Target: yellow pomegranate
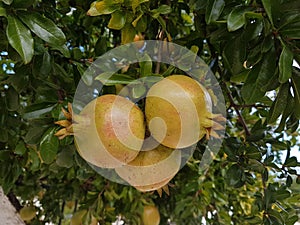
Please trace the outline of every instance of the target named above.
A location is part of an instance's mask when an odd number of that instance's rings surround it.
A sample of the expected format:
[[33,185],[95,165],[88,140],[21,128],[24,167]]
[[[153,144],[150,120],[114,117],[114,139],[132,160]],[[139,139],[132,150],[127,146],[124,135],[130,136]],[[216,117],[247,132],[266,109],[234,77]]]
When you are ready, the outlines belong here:
[[172,75],[153,85],[148,92],[146,98],[145,113],[148,127],[152,135],[157,141],[166,146],[172,148],[182,148],[191,146],[197,142],[206,135],[208,139],[210,135],[213,136],[218,137],[217,133],[213,130],[220,130],[225,128],[216,121],[225,121],[225,118],[221,115],[212,113],[212,102],[208,91],[197,81],[187,76],[181,75]]
[[114,169],[119,176],[137,189],[144,192],[149,191],[157,190],[161,188],[167,184],[176,174],[179,171],[181,162],[181,151],[172,149],[164,146],[160,145],[152,150],[144,151],[140,151],[137,157],[126,165]]
[[152,184],[148,185],[136,186],[134,187],[141,192],[144,192],[157,191],[161,197],[163,189],[169,196],[168,183],[172,180],[174,176],[172,176],[170,177],[165,179],[165,180]]
[[142,217],[142,219],[143,225],[159,225],[160,221],[160,215],[159,211],[157,207],[153,205],[146,205],[148,206],[144,206]]
[[31,221],[36,215],[36,211],[35,207],[31,206],[24,206],[20,211],[19,213],[22,220],[26,221],[27,222]]
[[[144,119],[144,115],[140,109],[131,101],[121,96],[113,95],[103,95],[93,100],[85,106],[78,116],[73,113],[73,119],[70,113],[65,113],[69,120],[59,121],[55,123],[66,127],[55,134],[61,138],[67,135],[74,134],[76,147],[80,155],[87,161],[99,167],[106,168],[114,168],[132,161],[138,154],[142,146],[145,132]],[[71,106],[68,111],[72,111]],[[74,120],[70,123],[70,118]]]

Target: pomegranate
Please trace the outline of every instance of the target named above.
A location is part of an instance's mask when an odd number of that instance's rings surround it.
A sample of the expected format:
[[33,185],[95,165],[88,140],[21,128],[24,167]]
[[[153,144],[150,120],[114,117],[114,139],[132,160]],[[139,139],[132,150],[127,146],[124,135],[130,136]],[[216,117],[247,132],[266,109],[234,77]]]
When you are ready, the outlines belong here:
[[[93,100],[85,106],[78,116],[73,113],[73,122],[70,122],[71,115],[66,113],[66,117],[69,118],[69,122],[65,120],[56,122],[58,124],[67,127],[57,132],[56,135],[62,138],[70,134],[74,134],[76,147],[80,155],[87,161],[99,167],[106,168],[114,168],[132,161],[138,154],[142,146],[145,132],[144,119],[144,114],[133,102],[123,97],[115,95],[103,95]],[[72,111],[71,106],[68,110]]]
[[137,189],[144,192],[156,190],[166,185],[176,174],[179,171],[181,162],[181,151],[172,149],[164,146],[160,145],[152,150],[144,151],[140,151],[137,157],[126,165],[114,169],[119,176]]
[[160,221],[160,215],[159,211],[157,207],[153,205],[146,205],[148,206],[144,206],[144,208],[142,216],[143,225],[159,225]]
[[152,135],[157,141],[166,146],[172,148],[184,148],[193,145],[206,135],[208,139],[210,136],[219,137],[215,130],[220,130],[225,128],[217,121],[225,121],[225,119],[221,114],[212,114],[212,102],[208,91],[197,81],[187,76],[181,75],[171,75],[153,85],[148,92],[146,98],[145,113],[148,127]]

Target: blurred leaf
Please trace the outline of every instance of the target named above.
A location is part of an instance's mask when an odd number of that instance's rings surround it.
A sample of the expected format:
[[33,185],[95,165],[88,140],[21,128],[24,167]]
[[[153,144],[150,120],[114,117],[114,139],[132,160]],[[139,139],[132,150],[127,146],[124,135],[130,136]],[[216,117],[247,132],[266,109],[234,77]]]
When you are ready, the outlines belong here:
[[136,99],[143,97],[146,93],[147,90],[146,89],[144,85],[137,85],[133,87],[132,90],[132,97]]
[[111,18],[108,24],[108,28],[118,30],[122,29],[124,27],[126,20],[125,13],[121,11],[117,11],[113,13],[112,14]]
[[3,0],[1,1],[8,5],[9,5],[14,1],[12,0]]
[[1,127],[0,128],[0,142],[3,142],[4,143],[8,141],[8,134],[7,130]]
[[73,164],[73,159],[74,151],[70,148],[66,148],[61,151],[61,152],[57,154],[57,157],[56,162],[58,166],[62,167],[71,168]]
[[279,63],[279,81],[280,83],[284,83],[288,81],[292,74],[292,68],[293,54],[287,46],[284,46],[280,56]]
[[132,0],[131,5],[133,11],[135,12],[136,8],[140,5],[145,2],[149,2],[149,0]]
[[151,58],[148,54],[144,54],[144,55],[140,60],[139,58],[140,73],[141,77],[149,76],[152,75],[152,62]]
[[166,5],[163,5],[163,4],[159,6],[159,8],[151,10],[151,16],[154,18],[159,18],[157,17],[161,14],[169,14],[172,10],[170,6]]
[[135,32],[136,33],[134,28],[131,24],[127,24],[122,28],[121,33],[121,42],[122,44],[126,44],[132,42],[135,36]]
[[135,79],[130,76],[123,74],[111,74],[111,72],[104,72],[96,77],[95,80],[98,80],[105,85],[109,85],[122,84],[128,84],[134,81],[134,80]]
[[65,44],[61,45],[51,45],[51,47],[53,50],[57,50],[61,52],[66,58],[70,58],[70,52],[68,48]]
[[226,174],[226,178],[225,178],[227,183],[229,184],[227,185],[233,186],[238,185],[236,184],[240,183],[243,173],[244,173],[240,166],[236,164],[233,164],[228,170]]
[[244,85],[241,90],[241,93],[243,98],[247,104],[250,104],[255,103],[261,99],[264,95],[266,91],[265,85],[268,82],[275,72],[276,59],[276,55],[273,48],[268,52],[268,53],[263,56],[263,60],[259,63],[254,66],[253,67],[250,72]]
[[245,12],[249,9],[242,6],[237,6],[232,10],[228,16],[227,21],[227,26],[229,31],[231,32],[236,30],[242,27],[245,23]]
[[6,9],[1,7],[0,5],[0,18],[2,16],[6,17],[8,15],[6,13]]
[[206,8],[205,19],[206,23],[209,24],[212,22],[216,21],[219,17],[222,12],[223,9],[225,5],[225,1],[223,0],[209,0]]
[[24,155],[26,151],[27,150],[25,145],[23,141],[20,141],[16,146],[14,152],[15,154],[20,155]]
[[270,1],[266,0],[262,0],[263,5],[269,19],[272,25],[273,25],[272,9],[272,3]]
[[300,21],[297,22],[289,23],[281,28],[280,28],[279,32],[285,37],[292,39],[300,39]]
[[292,80],[294,96],[295,101],[294,114],[297,119],[300,119],[300,73],[298,69],[294,69],[293,71]]
[[41,139],[39,149],[41,157],[44,163],[49,164],[53,162],[56,157],[57,152],[59,147],[59,143],[58,138],[54,135],[56,131],[56,130],[55,126],[54,128],[50,128],[46,131]]
[[24,142],[28,144],[38,144],[40,140],[40,139],[47,128],[48,127],[38,126],[40,127],[36,126],[32,126],[34,127],[30,127],[24,138]]
[[97,16],[101,15],[110,14],[120,9],[120,5],[118,4],[112,4],[111,2],[109,3],[105,1],[100,1],[98,2],[96,1],[92,3],[89,10],[88,9],[87,15],[92,16]]
[[235,75],[240,73],[245,70],[243,66],[244,60],[245,62],[246,53],[246,49],[245,42],[240,38],[235,38],[237,39],[228,41],[224,49],[223,55],[225,63],[232,75]]
[[31,30],[33,32],[39,37],[45,41],[51,44],[56,45],[62,45],[66,42],[66,38],[64,34],[60,28],[51,20],[47,18],[42,16],[41,14],[33,12],[19,12],[18,15],[20,18]]
[[285,109],[282,114],[281,118],[280,123],[275,131],[276,132],[282,132],[284,130],[286,123],[287,118],[292,114],[294,110],[296,110],[295,106],[295,102],[293,97],[289,91],[289,94],[287,98],[286,108]]
[[297,157],[293,156],[291,157],[286,159],[286,161],[284,163],[285,166],[290,167],[295,167],[300,165],[300,164],[297,160]]
[[10,111],[16,111],[19,107],[19,95],[13,87],[11,87],[7,90],[6,94],[7,108]]
[[21,21],[16,18],[16,17],[9,16],[7,17],[8,23],[8,27],[7,25],[6,31],[7,37],[10,44],[19,54],[22,58],[25,64],[29,63],[31,60],[33,56],[33,39],[29,30],[23,25]]
[[290,86],[289,85],[288,83],[284,83],[286,84],[282,84],[280,88],[277,96],[271,107],[270,112],[268,118],[269,118],[268,123],[275,123],[277,119],[283,112],[287,106],[288,99]]

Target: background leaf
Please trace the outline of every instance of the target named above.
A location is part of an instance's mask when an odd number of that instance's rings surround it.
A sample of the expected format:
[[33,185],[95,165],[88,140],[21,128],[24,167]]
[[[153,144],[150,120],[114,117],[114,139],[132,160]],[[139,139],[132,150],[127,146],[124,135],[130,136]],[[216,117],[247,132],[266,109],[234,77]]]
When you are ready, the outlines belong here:
[[66,41],[65,35],[62,31],[54,22],[49,19],[45,17],[44,17],[38,13],[32,13],[34,12],[29,13],[25,12],[19,12],[18,15],[21,19],[31,30],[33,32],[39,37],[45,41],[51,44],[56,45],[63,45]]
[[29,30],[23,25],[21,21],[20,22],[17,18],[10,16],[7,17],[8,23],[8,25],[6,30],[7,38],[10,44],[19,54],[22,58],[25,64],[29,63],[31,60],[33,56],[33,39]]

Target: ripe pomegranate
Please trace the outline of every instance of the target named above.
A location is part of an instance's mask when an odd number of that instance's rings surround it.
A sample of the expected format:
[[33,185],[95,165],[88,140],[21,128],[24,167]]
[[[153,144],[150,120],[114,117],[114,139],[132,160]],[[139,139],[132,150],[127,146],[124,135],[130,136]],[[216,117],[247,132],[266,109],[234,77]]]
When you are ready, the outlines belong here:
[[219,137],[217,133],[213,130],[220,130],[225,128],[216,121],[223,121],[226,119],[221,115],[212,113],[212,102],[208,91],[197,81],[187,76],[181,75],[171,75],[153,85],[148,92],[146,98],[145,113],[148,127],[152,135],[157,141],[166,146],[172,148],[183,148],[193,145],[206,135],[207,139],[210,136]]
[[140,151],[137,157],[126,165],[114,169],[120,177],[139,190],[144,192],[156,190],[166,185],[176,174],[180,170],[181,156],[181,151],[172,149],[164,146],[160,145],[152,150],[144,151]]
[[27,222],[31,221],[36,215],[36,210],[34,206],[24,206],[20,211],[19,213],[22,220],[26,221]]
[[160,216],[159,211],[157,207],[153,205],[146,205],[148,206],[144,206],[143,214],[142,215],[142,219],[143,225],[159,225],[160,221]]
[[[56,133],[56,135],[62,138],[65,136],[73,133],[75,137],[75,144],[80,155],[87,161],[99,167],[106,168],[114,168],[132,161],[138,154],[142,146],[145,132],[144,119],[144,115],[140,109],[131,101],[123,97],[115,95],[103,95],[93,100],[85,106],[79,115],[73,115],[73,121],[72,125]],[[66,122],[58,121],[57,124],[67,126]],[[65,115],[70,118],[70,115]]]

